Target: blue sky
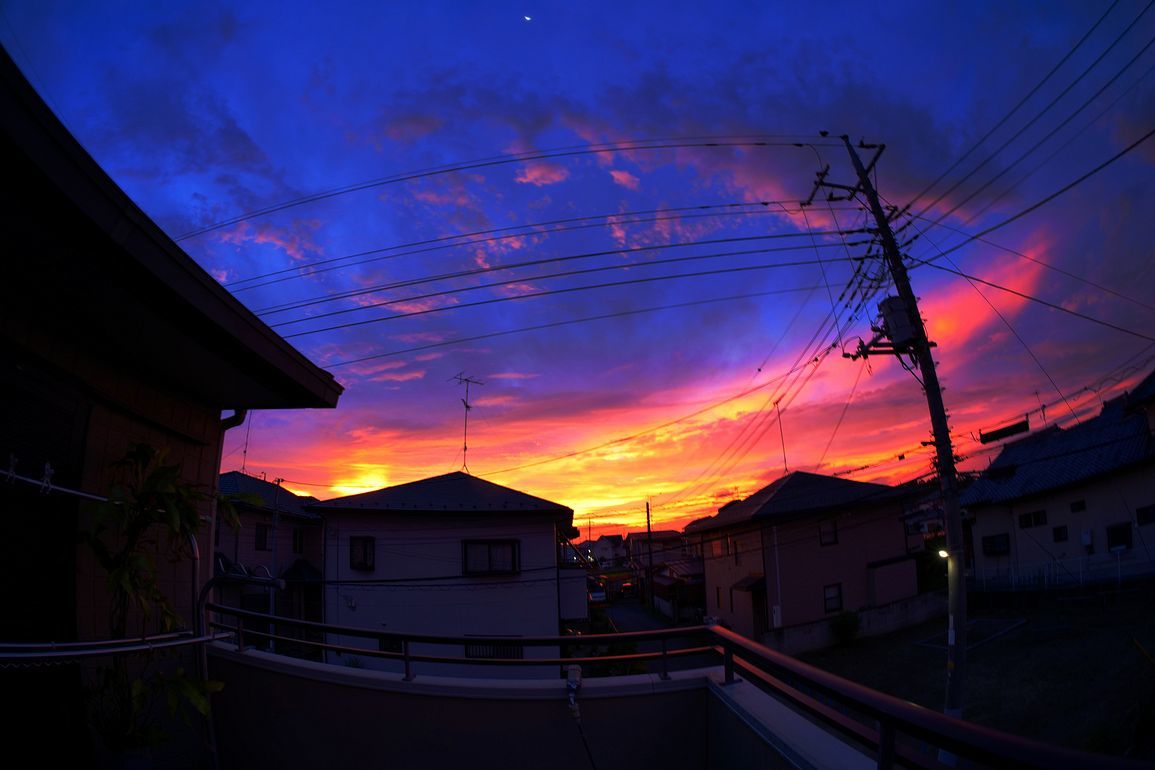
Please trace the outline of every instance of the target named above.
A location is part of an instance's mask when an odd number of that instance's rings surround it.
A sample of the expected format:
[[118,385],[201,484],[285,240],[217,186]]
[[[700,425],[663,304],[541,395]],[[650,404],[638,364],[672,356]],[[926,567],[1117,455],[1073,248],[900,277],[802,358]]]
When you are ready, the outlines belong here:
[[[924,216],[906,227],[911,259],[922,260],[1024,210],[1112,157],[1155,127],[1154,16],[1143,3],[1122,0],[1113,6],[1072,2],[825,4],[820,8],[784,3],[344,3],[3,3],[0,41],[75,135],[130,196],[214,276],[284,333],[423,312],[290,338],[302,351],[340,377],[349,389],[336,412],[259,413],[247,438],[234,430],[223,466],[268,472],[322,498],[461,468],[462,389],[450,378],[461,371],[485,383],[471,392],[469,469],[496,481],[571,505],[610,532],[635,523],[648,495],[661,519],[675,526],[781,474],[781,435],[792,467],[895,482],[927,472],[927,418],[918,385],[892,361],[846,362],[836,350],[868,335],[879,293],[855,314],[837,300],[866,249],[857,233],[865,218],[852,201],[797,210],[825,163],[836,181],[851,181],[839,134],[887,144],[875,181],[887,200]],[[911,272],[938,354],[959,450],[975,468],[989,460],[969,436],[1048,404],[1047,421],[1073,420],[1116,391],[1152,367],[1153,141],[1147,141],[1052,202],[935,262],[1065,308],[1067,313],[925,266]],[[844,335],[826,324],[832,312],[842,318]],[[521,152],[556,156],[512,161]]]

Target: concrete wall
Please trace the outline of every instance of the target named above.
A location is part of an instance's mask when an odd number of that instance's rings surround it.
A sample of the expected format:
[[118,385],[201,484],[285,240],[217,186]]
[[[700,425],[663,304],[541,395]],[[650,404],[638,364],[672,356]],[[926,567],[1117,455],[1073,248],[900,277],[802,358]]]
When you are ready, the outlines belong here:
[[706,684],[700,673],[679,672],[672,681],[662,682],[655,674],[586,681],[579,694],[581,730],[567,708],[564,679],[526,682],[430,679],[401,682],[397,675],[347,669],[253,653],[242,656],[214,649],[210,654],[210,676],[225,683],[225,689],[213,698],[216,730],[223,770],[282,770],[287,767],[354,767],[360,770],[457,767],[475,770],[515,770],[526,769],[587,770],[591,765],[581,738],[583,732],[598,770],[634,770],[658,766],[666,770],[701,770],[706,767]]
[[[1147,465],[1100,480],[1001,506],[975,507],[968,511],[973,515],[974,577],[976,587],[994,587],[1024,585],[1040,588],[1052,583],[1075,584],[1155,571],[1155,522],[1140,526],[1136,520],[1134,509],[1155,504],[1155,465]],[[1131,526],[1132,547],[1114,555],[1108,550],[1107,527],[1122,522]],[[1006,555],[985,555],[982,539],[1003,534],[1008,535],[1009,551]],[[1032,514],[1044,511],[1046,522],[1023,527],[1019,520],[1020,514]],[[1055,531],[1066,526],[1066,541]],[[1090,538],[1090,548],[1085,543],[1085,536]]]
[[[919,595],[878,607],[862,610],[857,613],[860,621],[858,637],[866,637],[885,634],[938,617],[945,616],[947,609],[945,593],[929,593]],[[837,642],[831,631],[829,618],[811,623],[773,630],[762,636],[761,643],[776,650],[792,655],[833,646]]]

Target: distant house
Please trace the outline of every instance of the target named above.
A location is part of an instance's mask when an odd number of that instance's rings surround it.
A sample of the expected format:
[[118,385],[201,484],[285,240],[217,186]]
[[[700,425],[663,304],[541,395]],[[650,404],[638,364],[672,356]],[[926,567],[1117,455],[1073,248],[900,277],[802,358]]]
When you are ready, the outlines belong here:
[[[323,536],[322,521],[317,513],[306,510],[304,506],[318,502],[315,498],[298,496],[275,483],[237,471],[231,471],[220,475],[219,488],[222,496],[235,498],[234,506],[240,525],[236,530],[219,521],[214,537],[215,557],[214,569],[217,575],[236,574],[280,578],[287,582],[283,591],[249,585],[222,585],[218,590],[220,602],[254,611],[314,621],[322,621],[321,595]],[[289,629],[282,629],[280,633],[289,633]]]
[[687,527],[686,536],[704,551],[706,613],[739,633],[773,646],[797,647],[784,644],[785,630],[824,621],[844,611],[859,611],[913,597],[917,592],[915,561],[907,554],[900,496],[894,488],[805,472],[791,472],[744,500],[728,503],[713,517],[698,520]]
[[669,560],[655,568],[653,606],[665,616],[676,621],[701,622],[705,614],[705,571],[704,560],[700,557],[683,557],[676,560]]
[[1105,403],[1098,415],[1068,428],[1052,427],[1005,446],[981,477],[960,497],[971,520],[974,557],[972,575],[975,588],[1019,588],[1113,580],[1155,572],[1155,372],[1130,392]]
[[644,532],[635,532],[628,535],[625,543],[631,565],[637,568],[644,568],[649,564],[660,565],[672,560],[681,559],[686,556],[683,533],[675,530],[656,530],[650,533]]
[[[9,576],[1,590],[0,641],[42,643],[109,638],[107,578],[88,550],[77,547],[78,531],[90,528],[94,499],[107,495],[115,477],[112,464],[141,442],[166,451],[166,462],[180,465],[181,481],[214,493],[225,431],[242,423],[249,408],[334,407],[342,387],[263,323],[190,258],[116,186],[36,94],[4,51],[0,51],[0,167],[5,169],[0,224],[4,237],[4,279],[0,283],[0,456],[6,481],[0,488],[0,511],[6,524],[0,556]],[[4,694],[12,704],[5,728],[37,751],[39,762],[72,767],[93,766],[79,665],[67,662],[54,666],[5,670]],[[158,560],[159,580],[178,611],[191,625],[194,596],[211,575],[212,549],[210,528],[206,526],[196,546],[203,559]],[[136,617],[130,625],[134,637],[159,631],[156,612],[151,618]],[[206,501],[201,514],[210,522],[216,509]],[[180,760],[195,765],[208,760],[191,754]]]
[[593,543],[592,550],[593,556],[601,567],[623,566],[626,562],[627,552],[622,535],[602,535]]
[[[562,561],[560,545],[572,530],[571,508],[459,472],[314,504],[307,509],[321,514],[325,521],[325,610],[327,623],[391,632],[472,637],[477,641],[450,648],[444,645],[413,645],[414,652],[482,658],[556,657],[558,649],[492,643],[488,639],[499,636],[550,636],[559,634],[567,622],[587,618],[585,568]],[[395,670],[392,662],[365,658],[358,665]],[[450,672],[483,674],[487,669],[456,666]],[[351,637],[339,639],[341,643],[365,647],[365,641]],[[530,667],[515,670],[530,675]]]

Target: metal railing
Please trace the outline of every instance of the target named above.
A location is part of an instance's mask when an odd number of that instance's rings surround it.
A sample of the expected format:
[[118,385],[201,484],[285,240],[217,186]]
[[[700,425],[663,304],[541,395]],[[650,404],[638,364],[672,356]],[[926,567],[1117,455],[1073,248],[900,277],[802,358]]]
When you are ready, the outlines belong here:
[[[712,653],[722,666],[722,688],[738,683],[740,675],[767,694],[798,709],[837,738],[849,742],[876,759],[877,768],[1034,768],[1050,770],[1135,770],[1152,764],[1053,746],[960,720],[865,687],[770,649],[719,626],[695,626],[651,631],[588,635],[484,638],[487,644],[566,649],[582,646],[654,641],[661,643],[661,650],[604,656],[521,658],[485,658],[414,651],[415,643],[462,647],[479,641],[474,637],[387,632],[272,616],[216,604],[205,604],[205,611],[219,616],[206,622],[209,628],[231,634],[238,649],[245,650],[247,640],[264,638],[314,646],[320,650],[400,660],[406,682],[415,679],[413,663],[507,666],[538,666],[659,661],[660,675],[667,679],[671,657]],[[377,640],[376,650],[329,642],[330,635]],[[284,636],[270,630],[280,626],[318,633],[323,641]],[[686,640],[705,642],[685,647],[671,647],[673,641]]]

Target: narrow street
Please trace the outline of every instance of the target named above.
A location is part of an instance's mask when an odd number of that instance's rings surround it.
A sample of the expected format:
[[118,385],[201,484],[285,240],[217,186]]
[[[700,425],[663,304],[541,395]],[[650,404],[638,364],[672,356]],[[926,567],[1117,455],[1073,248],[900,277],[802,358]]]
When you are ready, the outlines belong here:
[[[606,615],[620,632],[656,630],[677,627],[674,623],[650,608],[639,599],[627,599],[618,601],[605,608]],[[669,670],[679,670],[711,666],[719,663],[718,657],[710,652],[680,657],[671,657],[668,662]],[[704,637],[688,637],[668,640],[668,650],[700,646],[706,643]],[[663,648],[660,640],[638,642],[638,652],[658,652]],[[648,662],[648,672],[657,673],[662,670],[662,664],[659,658]]]

